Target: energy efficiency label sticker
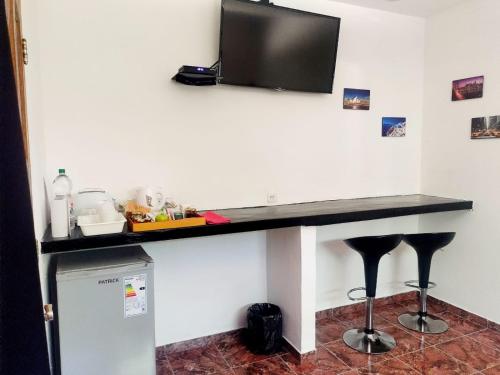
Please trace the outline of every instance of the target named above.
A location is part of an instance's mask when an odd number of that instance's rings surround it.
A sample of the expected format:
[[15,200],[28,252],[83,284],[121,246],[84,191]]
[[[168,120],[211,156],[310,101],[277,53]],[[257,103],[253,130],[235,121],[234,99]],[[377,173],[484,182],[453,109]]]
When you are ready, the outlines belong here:
[[139,274],[141,275],[130,276],[126,276],[123,278],[124,294],[124,312],[125,318],[134,317],[132,316],[142,315],[147,313],[147,299],[146,288],[147,274]]

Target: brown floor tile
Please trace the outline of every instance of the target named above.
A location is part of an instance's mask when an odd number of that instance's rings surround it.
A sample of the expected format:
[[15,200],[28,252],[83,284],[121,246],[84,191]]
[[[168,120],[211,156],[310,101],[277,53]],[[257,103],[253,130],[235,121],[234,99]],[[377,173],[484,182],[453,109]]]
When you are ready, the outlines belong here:
[[488,328],[492,329],[496,331],[500,332],[500,324],[497,323],[492,321],[488,321]]
[[167,354],[165,350],[165,346],[160,346],[162,347],[156,347],[155,352],[155,356],[157,361],[160,360],[166,359],[166,356]]
[[451,374],[464,375],[472,374],[476,372],[476,370],[469,366],[446,354],[442,351],[434,347],[429,347],[397,358],[409,365],[423,375],[437,374],[444,375],[453,375]]
[[452,313],[472,322],[482,326],[487,326],[487,319],[480,317],[477,315],[469,312],[453,305],[448,305],[447,310],[448,312]]
[[[332,317],[338,320],[349,328],[360,327],[364,327],[365,323],[365,304],[363,303],[340,307],[340,308],[332,310]],[[380,312],[393,310],[393,306],[399,306],[389,301],[383,300],[384,301],[375,300],[374,311],[374,325],[377,326],[387,325],[388,321]]]
[[[428,296],[427,303],[428,312],[435,314],[438,314],[446,312],[451,305],[443,301],[438,300]],[[419,299],[417,303],[420,303]]]
[[488,325],[488,320],[477,315],[469,312],[465,311],[465,314],[462,316],[468,320],[484,327],[487,327]]
[[395,301],[392,297],[385,297],[383,298],[376,298],[374,302],[374,309],[381,309],[385,307],[395,305],[399,305],[399,303]]
[[453,357],[472,366],[477,370],[484,370],[495,365],[500,364],[500,352],[494,349],[480,343],[466,336],[464,336],[459,338],[437,346],[441,350]]
[[350,370],[352,369],[335,356],[322,347],[319,347],[314,355],[309,356],[306,360],[299,361],[290,354],[286,354],[282,358],[286,363],[296,374],[303,375],[316,375],[339,374]]
[[163,354],[169,354],[177,352],[182,352],[190,350],[207,346],[209,344],[207,340],[208,337],[203,337],[190,340],[175,343],[166,345],[160,348],[157,348],[157,353],[159,349]]
[[326,309],[328,310],[317,311],[315,316],[316,320],[317,321],[325,319],[330,318],[332,314],[332,309]]
[[414,333],[419,339],[423,346],[432,346],[443,343],[453,340],[462,336],[461,333],[449,328],[446,332],[439,334],[419,334],[418,332]]
[[246,347],[242,339],[241,331],[235,331],[156,348],[157,375],[207,374],[216,375],[259,374],[272,375],[277,374],[316,375],[403,374],[435,374],[439,375],[458,374],[471,374],[500,375],[500,326],[459,308],[429,297],[428,304],[430,313],[442,318],[449,324],[450,328],[446,333],[435,335],[424,335],[407,329],[400,325],[397,319],[400,314],[410,311],[418,311],[419,305],[415,292],[411,295],[407,294],[375,300],[375,327],[395,337],[398,345],[392,352],[381,355],[367,355],[351,349],[343,342],[342,337],[345,330],[355,327],[363,327],[365,323],[365,303],[346,306],[318,313],[316,332],[318,351],[299,362],[292,354],[285,351],[271,355],[259,355],[251,353]]
[[[209,375],[235,375],[234,369],[228,368],[227,369],[221,370],[211,374]],[[175,375],[179,373],[174,374]]]
[[389,322],[395,324],[397,324],[399,315],[414,310],[411,310],[406,306],[395,304],[387,306],[386,306],[382,308],[375,310],[375,314],[380,316]]
[[419,339],[419,338],[411,334],[406,331],[395,326],[383,328],[383,332],[390,335],[394,337],[396,341],[396,347],[389,353],[393,356],[398,356],[418,350],[425,346]]
[[339,321],[334,319],[322,319],[316,323],[316,338],[318,343],[325,343],[337,340],[342,338],[343,333],[347,330],[346,326]]
[[412,291],[408,292],[399,294],[389,297],[394,303],[405,303],[408,301],[417,301],[418,299],[418,295],[416,291]]
[[[365,327],[366,321],[365,312],[357,314],[352,314],[350,318],[345,318],[337,317],[336,319],[348,329],[355,328],[360,328]],[[376,329],[379,328],[392,324],[387,320],[381,316],[377,314],[376,309],[373,318],[374,319],[373,323]]]
[[[435,298],[429,295],[427,297],[427,304],[436,306],[436,308],[438,308],[437,306],[442,306],[440,307],[439,307],[443,312],[447,310],[450,305],[451,307],[451,305],[441,300]],[[420,297],[417,297],[417,301],[419,298]]]
[[[428,303],[427,308],[428,313],[440,316],[438,315],[445,313],[447,310],[446,306],[439,304]],[[403,303],[402,306],[406,307],[408,312],[418,312],[420,309],[420,305],[419,301],[414,301],[412,302],[408,301],[407,303]]]
[[[398,324],[398,319],[400,315],[405,313],[412,312],[418,312],[420,307],[418,302],[412,301],[414,302],[409,301],[405,304],[394,304],[385,306],[379,309],[375,309],[375,314],[379,315],[391,323]],[[441,309],[437,309],[429,308],[429,313],[436,315],[440,318],[440,314],[445,311]]]
[[175,374],[182,374],[186,373],[197,374],[214,374],[212,373],[222,374],[227,372],[229,368],[218,349],[213,344],[206,347],[193,349],[182,352],[171,353],[167,355],[171,367]]
[[391,359],[375,364],[368,367],[364,368],[358,370],[359,374],[365,375],[369,374],[378,375],[419,375],[419,373],[415,371],[408,365],[397,359]]
[[458,316],[449,312],[442,313],[440,316],[448,323],[449,327],[463,334],[468,334],[482,330],[487,327],[482,326]]
[[401,329],[418,338],[421,344],[421,347],[426,346],[431,346],[450,341],[459,337],[463,336],[463,334],[450,328],[446,332],[439,334],[424,334],[411,330],[410,330],[398,323],[396,326]]
[[486,370],[482,371],[482,374],[487,375],[500,375],[500,365],[497,365],[497,366],[490,368]]
[[356,303],[356,304],[345,306],[340,307],[332,310],[332,317],[337,319],[341,321],[349,321],[354,319],[358,319],[364,316],[365,312],[365,303]]
[[368,366],[375,363],[383,361],[393,357],[389,354],[375,355],[370,355],[358,352],[347,346],[341,339],[337,341],[333,342],[323,345],[326,349],[332,353],[350,367],[355,368],[360,368]]
[[[363,315],[363,317],[350,321],[346,321],[342,322],[346,327],[347,329],[356,328],[361,328],[365,327],[366,323],[365,321],[365,317]],[[375,314],[374,316],[374,320],[373,322],[375,329],[383,329],[384,327],[391,326],[391,322],[388,321],[380,316]]]
[[[269,355],[255,354],[250,351],[246,346],[243,341],[241,334],[233,334],[225,337],[216,344],[217,347],[226,361],[230,367],[236,367],[244,365],[254,362],[261,361],[275,356],[277,354]],[[283,352],[278,354],[285,354]]]
[[468,336],[471,337],[471,338],[485,345],[487,345],[498,350],[500,350],[500,332],[490,329],[485,329],[487,330],[479,331]]
[[282,359],[278,356],[276,357],[270,358],[259,362],[255,362],[241,367],[233,368],[235,375],[252,375],[256,374],[261,375],[271,375],[290,374],[294,374]]
[[171,369],[167,359],[157,359],[156,362],[156,375],[173,375],[173,373]]
[[445,303],[439,303],[431,301],[428,300],[427,303],[428,312],[432,314],[436,314],[438,315],[443,313],[447,311],[448,305]]

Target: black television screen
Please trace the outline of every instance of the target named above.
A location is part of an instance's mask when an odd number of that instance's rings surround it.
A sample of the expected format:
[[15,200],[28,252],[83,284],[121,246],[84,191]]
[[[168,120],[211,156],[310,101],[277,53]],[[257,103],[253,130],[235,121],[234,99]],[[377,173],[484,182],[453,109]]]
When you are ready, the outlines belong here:
[[248,0],[222,0],[219,64],[220,83],[288,90],[331,93],[335,68],[340,24],[340,18],[300,11],[273,5],[267,5]]

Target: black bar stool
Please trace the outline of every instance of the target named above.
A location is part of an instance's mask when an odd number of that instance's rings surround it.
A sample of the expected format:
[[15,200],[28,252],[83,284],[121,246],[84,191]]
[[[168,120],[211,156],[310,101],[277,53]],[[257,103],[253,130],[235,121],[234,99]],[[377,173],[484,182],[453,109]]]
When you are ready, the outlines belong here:
[[[403,237],[404,242],[413,247],[417,254],[418,260],[418,266],[419,280],[413,280],[405,282],[405,285],[420,289],[420,308],[418,313],[407,313],[403,314],[398,317],[400,324],[409,329],[423,333],[431,333],[433,334],[442,333],[448,330],[448,326],[446,322],[434,316],[427,313],[427,290],[437,285],[429,280],[432,256],[437,250],[442,248],[449,244],[455,237],[455,232],[447,232],[445,233],[434,233],[410,234]],[[418,285],[414,284],[418,281]]]
[[[394,235],[361,237],[345,240],[346,244],[357,252],[362,256],[364,264],[365,282],[365,288],[354,288],[347,293],[350,300],[366,300],[366,323],[364,328],[355,328],[344,332],[343,339],[348,346],[362,353],[375,354],[379,354],[387,352],[393,349],[396,345],[395,339],[391,336],[383,332],[374,329],[373,324],[373,304],[376,292],[377,279],[379,260],[386,254],[398,246],[402,240],[403,235],[398,234]],[[366,290],[366,297],[358,298],[351,297],[351,293],[357,290]]]

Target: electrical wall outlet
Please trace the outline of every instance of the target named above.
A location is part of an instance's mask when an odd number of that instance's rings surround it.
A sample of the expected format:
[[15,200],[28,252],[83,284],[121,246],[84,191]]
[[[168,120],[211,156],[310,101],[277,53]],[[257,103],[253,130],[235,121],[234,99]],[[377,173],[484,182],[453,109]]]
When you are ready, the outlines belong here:
[[267,203],[270,204],[277,203],[278,201],[278,195],[275,193],[268,193],[267,196]]

